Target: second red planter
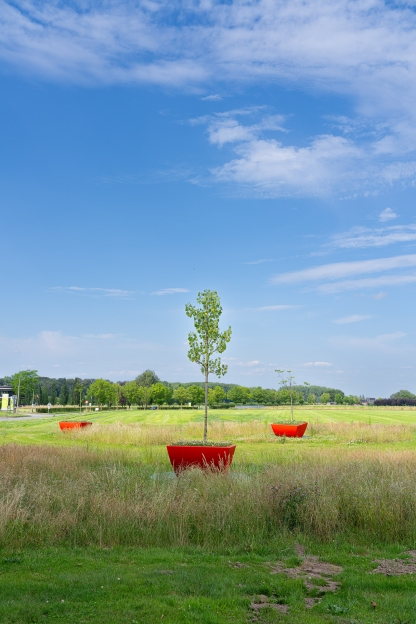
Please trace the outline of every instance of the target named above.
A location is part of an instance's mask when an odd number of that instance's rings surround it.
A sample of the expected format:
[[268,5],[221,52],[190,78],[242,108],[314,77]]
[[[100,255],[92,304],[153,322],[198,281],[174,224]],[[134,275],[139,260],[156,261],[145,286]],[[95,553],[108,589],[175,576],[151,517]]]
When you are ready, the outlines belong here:
[[236,445],[222,446],[202,446],[168,445],[167,449],[170,461],[176,474],[190,467],[209,468],[220,470],[228,469],[232,461]]
[[284,423],[270,424],[276,436],[296,437],[301,438],[304,434],[308,424],[307,422],[304,422],[300,424],[282,424]]

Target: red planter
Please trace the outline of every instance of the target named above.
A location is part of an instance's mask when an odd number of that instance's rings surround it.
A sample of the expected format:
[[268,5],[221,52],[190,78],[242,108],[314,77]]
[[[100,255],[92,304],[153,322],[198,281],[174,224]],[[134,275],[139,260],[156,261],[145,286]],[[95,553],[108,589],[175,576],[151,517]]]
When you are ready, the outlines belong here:
[[297,425],[296,424],[290,425],[292,424],[270,424],[276,436],[296,437],[301,438],[304,434],[308,424],[306,421],[302,423]]
[[216,446],[176,446],[168,445],[167,449],[170,461],[176,474],[190,467],[213,468],[220,470],[228,469],[231,464],[235,450],[236,445],[220,447]]
[[92,422],[82,421],[69,421],[65,422],[59,422],[59,425],[62,431],[67,430],[78,429],[92,425]]

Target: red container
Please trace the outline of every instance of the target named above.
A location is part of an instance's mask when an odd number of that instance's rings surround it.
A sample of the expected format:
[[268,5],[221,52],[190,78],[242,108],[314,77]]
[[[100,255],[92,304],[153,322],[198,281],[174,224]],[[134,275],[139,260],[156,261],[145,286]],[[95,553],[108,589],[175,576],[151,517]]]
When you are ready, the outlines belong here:
[[92,425],[92,422],[84,421],[69,421],[65,422],[59,422],[59,425],[62,431],[67,430],[78,429]]
[[213,468],[220,470],[228,469],[231,464],[235,450],[236,445],[225,446],[221,447],[217,446],[177,446],[167,445],[167,451],[173,468],[176,474],[190,467]]
[[292,424],[270,424],[276,436],[296,437],[301,438],[304,434],[308,424],[306,421],[302,423],[297,425],[296,424],[290,425]]

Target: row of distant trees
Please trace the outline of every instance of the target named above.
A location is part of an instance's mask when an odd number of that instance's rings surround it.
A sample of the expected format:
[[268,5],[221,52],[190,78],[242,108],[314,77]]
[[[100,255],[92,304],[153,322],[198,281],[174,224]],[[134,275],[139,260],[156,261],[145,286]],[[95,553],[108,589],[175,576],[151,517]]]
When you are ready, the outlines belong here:
[[[162,382],[153,371],[147,370],[132,381],[115,383],[102,379],[52,379],[38,376],[37,371],[21,371],[12,376],[0,381],[12,383],[15,394],[19,393],[20,405],[35,403],[42,405],[49,403],[53,405],[79,405],[89,402],[95,404],[121,407],[135,405],[146,407],[151,404],[161,405],[168,404],[184,405],[190,403],[196,406],[202,405],[204,398],[203,382],[190,384],[185,384]],[[290,393],[288,388],[284,387],[279,390],[247,387],[239,385],[221,384],[209,384],[208,401],[211,406],[229,403],[241,404],[282,405],[290,403]],[[359,398],[352,396],[346,397],[342,391],[320,386],[293,386],[293,400],[295,404],[310,404],[334,402],[338,404],[353,404],[359,402]]]
[[[115,383],[102,379],[53,379],[39,376],[36,370],[25,370],[0,380],[0,383],[8,383],[12,385],[16,396],[19,392],[20,405],[29,405],[35,403],[42,405],[80,405],[86,401],[96,404],[111,406],[150,405],[176,404],[183,405],[190,403],[196,406],[202,405],[204,398],[203,382],[185,384],[162,382],[154,371],[146,370],[133,381]],[[244,405],[252,404],[267,405],[283,405],[291,403],[289,389],[284,387],[279,390],[267,389],[260,387],[251,388],[239,385],[219,383],[215,384],[209,383],[208,400],[211,406],[229,402]],[[353,395],[346,396],[341,390],[327,387],[309,385],[311,386],[293,386],[293,400],[295,404],[322,404],[331,403],[352,405],[360,403],[360,398]],[[377,399],[375,405],[416,405],[416,395],[407,390],[400,390],[387,399]]]

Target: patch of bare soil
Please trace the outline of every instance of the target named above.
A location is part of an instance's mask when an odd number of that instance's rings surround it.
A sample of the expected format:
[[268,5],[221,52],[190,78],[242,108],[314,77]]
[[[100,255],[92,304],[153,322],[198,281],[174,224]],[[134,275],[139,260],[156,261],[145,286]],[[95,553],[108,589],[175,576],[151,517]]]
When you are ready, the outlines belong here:
[[416,574],[416,551],[412,551],[407,551],[406,554],[410,556],[411,560],[408,562],[400,559],[386,560],[388,559],[377,560],[375,561],[379,564],[377,568],[369,573],[376,574],[382,574],[386,576],[398,576],[408,574]]
[[228,563],[230,567],[234,568],[235,569],[243,568],[247,567],[244,563],[238,562],[239,561],[232,563],[230,560]]
[[271,574],[285,574],[287,577],[297,579],[302,578],[307,591],[316,593],[319,597],[308,597],[304,599],[305,607],[309,609],[319,602],[324,594],[330,592],[336,592],[341,584],[331,578],[338,575],[342,572],[342,567],[322,561],[316,556],[307,556],[303,547],[297,544],[295,548],[297,555],[303,559],[299,566],[292,568],[288,568],[279,562],[272,565]]
[[282,613],[287,613],[288,609],[288,605],[281,604],[269,602],[270,598],[265,595],[260,595],[257,602],[253,602],[250,604],[250,608],[255,611],[258,612],[265,608],[269,608],[273,609]]

